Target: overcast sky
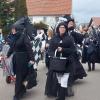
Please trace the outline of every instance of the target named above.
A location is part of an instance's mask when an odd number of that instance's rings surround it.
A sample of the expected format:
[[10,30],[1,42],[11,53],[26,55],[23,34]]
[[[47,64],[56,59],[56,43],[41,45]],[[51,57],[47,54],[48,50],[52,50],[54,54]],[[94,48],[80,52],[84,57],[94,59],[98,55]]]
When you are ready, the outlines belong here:
[[72,11],[73,15],[78,22],[81,23],[88,22],[89,21],[91,17],[96,16],[100,16],[100,0],[73,0],[73,10]]

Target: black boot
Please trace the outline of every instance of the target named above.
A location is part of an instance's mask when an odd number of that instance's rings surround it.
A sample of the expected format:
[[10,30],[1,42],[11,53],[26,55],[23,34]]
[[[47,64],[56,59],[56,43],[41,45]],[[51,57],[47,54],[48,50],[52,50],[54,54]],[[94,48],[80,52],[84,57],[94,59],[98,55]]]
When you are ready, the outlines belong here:
[[67,91],[67,96],[69,97],[74,96],[74,91],[72,87],[73,86],[68,86]]
[[92,63],[92,71],[96,70],[95,69],[95,63]]
[[65,100],[65,92],[66,88],[60,87],[59,93],[58,94],[58,98],[55,100]]
[[91,63],[88,62],[88,71],[91,71]]
[[21,100],[15,96],[14,95],[13,100]]

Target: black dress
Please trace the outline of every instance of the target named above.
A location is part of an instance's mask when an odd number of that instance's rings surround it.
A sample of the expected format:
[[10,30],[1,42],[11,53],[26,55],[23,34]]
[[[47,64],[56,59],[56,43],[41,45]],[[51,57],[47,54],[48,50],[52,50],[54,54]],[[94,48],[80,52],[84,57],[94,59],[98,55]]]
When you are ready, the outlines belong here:
[[[75,53],[76,51],[74,44],[74,41],[72,37],[68,35],[66,35],[62,38],[58,35],[57,35],[53,37],[51,41],[50,46],[48,50],[48,54],[51,56],[53,56],[55,52],[55,51],[59,46],[63,48],[62,56],[65,57],[69,57],[70,60],[74,59],[73,58],[74,51]],[[57,92],[59,88],[58,89],[59,86],[56,75],[56,72],[54,72],[51,70],[49,70],[47,78],[45,90],[45,94],[48,96],[57,96]],[[67,69],[66,72],[70,73],[74,73],[74,67],[69,65],[67,65]],[[62,40],[62,43],[59,42]],[[59,56],[59,55],[60,54],[56,55]]]
[[[48,53],[50,56],[54,56],[55,51],[58,47],[62,47],[63,48],[62,55],[63,57],[67,57],[69,60],[69,64],[65,67],[67,67],[66,72],[69,73],[70,73],[68,84],[68,86],[74,85],[73,84],[73,83],[76,79],[80,78],[81,80],[82,78],[87,76],[87,75],[84,69],[83,68],[82,64],[79,62],[79,59],[77,59],[77,53],[75,45],[75,42],[73,36],[71,35],[66,34],[62,39],[59,35],[54,36],[52,40],[51,41],[50,46],[48,52]],[[47,80],[45,90],[45,94],[48,95],[52,95],[53,92],[53,95],[57,95],[57,84],[53,84],[55,85],[51,84],[57,82],[56,76],[54,71],[53,73],[52,69],[51,71],[50,69],[47,77]],[[56,87],[55,90],[55,92],[52,90],[53,89],[48,87]],[[62,43],[59,42],[62,41]],[[59,54],[58,55],[59,57]]]
[[9,57],[12,53],[14,54],[13,58],[14,62],[14,65],[13,65],[15,68],[16,79],[15,88],[15,96],[16,98],[20,98],[21,94],[22,96],[23,94],[26,90],[24,85],[23,84],[24,81],[28,73],[28,63],[30,60],[34,61],[34,57],[32,49],[32,46],[30,42],[30,39],[26,34],[16,33],[17,34],[16,37],[17,37],[15,41],[13,43],[9,51],[7,56]]
[[[84,79],[82,78],[87,76],[87,75],[83,67],[78,58],[77,52],[75,55],[74,53],[74,62],[70,64],[73,66],[74,66],[75,72],[75,73],[71,75],[70,73],[70,77],[69,80],[69,85],[72,85],[73,82],[78,79]],[[85,35],[78,33],[72,30],[71,32],[70,30],[70,34],[73,38],[76,46],[78,43],[81,47],[82,46],[82,42],[85,37]],[[73,80],[73,81],[72,82],[72,80]]]
[[[50,59],[48,53],[48,51],[49,47],[45,47],[46,50],[45,55],[45,63],[47,68],[49,69]],[[47,36],[46,43],[50,45],[51,39],[47,39],[49,38]]]

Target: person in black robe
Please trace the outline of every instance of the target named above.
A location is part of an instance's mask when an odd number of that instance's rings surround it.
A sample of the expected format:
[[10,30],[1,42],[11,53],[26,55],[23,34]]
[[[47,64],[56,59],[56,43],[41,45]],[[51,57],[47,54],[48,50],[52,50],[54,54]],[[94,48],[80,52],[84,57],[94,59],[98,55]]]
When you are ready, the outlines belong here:
[[52,29],[48,29],[47,34],[46,42],[45,47],[46,52],[45,53],[45,63],[47,68],[49,69],[50,57],[49,59],[48,51],[51,40],[53,36],[53,30]]
[[29,36],[26,34],[22,34],[22,32],[20,32],[15,26],[15,31],[16,31],[14,35],[15,39],[12,43],[12,44],[8,52],[7,57],[11,57],[10,56],[13,52],[13,57],[14,63],[13,68],[14,66],[16,70],[15,71],[16,76],[15,89],[15,95],[13,99],[14,100],[20,100],[20,99],[26,91],[26,88],[24,84],[25,78],[27,77],[28,71],[28,67],[29,61],[32,65],[34,62],[34,55],[32,49],[32,45],[31,45]]
[[[57,53],[58,57],[61,52],[63,57],[67,57],[68,59],[68,65],[67,63],[65,72],[62,72],[62,74],[66,73],[70,73],[71,75],[74,74],[75,71],[74,68],[73,64],[75,59],[76,47],[75,48],[73,37],[67,33],[67,28],[65,24],[66,23],[60,23],[57,28],[56,31],[57,34],[53,37],[50,44],[49,51],[48,52],[50,56],[54,56],[55,50],[58,49],[58,55]],[[60,85],[59,83],[58,85],[57,89],[58,87],[57,93],[58,91],[58,96],[57,100],[65,100],[66,90],[66,88],[61,86]],[[59,32],[60,32],[60,29],[64,29],[65,30],[63,34],[62,36]],[[51,87],[51,84],[54,85],[51,83],[49,83]],[[62,42],[63,43],[60,42],[61,40]],[[67,87],[67,82],[66,85]],[[59,74],[61,74],[60,72]]]
[[[73,64],[75,71],[75,73],[71,75],[70,73],[69,84],[69,86],[72,85],[75,80],[80,79],[84,79],[82,78],[87,76],[87,75],[83,67],[78,58],[77,52],[76,54],[76,58]],[[68,31],[69,35],[71,35],[73,37],[75,45],[80,44],[78,45],[82,46],[82,42],[85,37],[85,33],[84,35],[76,32],[75,29],[75,24],[74,19],[70,18],[67,22],[68,23],[66,23],[68,27]]]

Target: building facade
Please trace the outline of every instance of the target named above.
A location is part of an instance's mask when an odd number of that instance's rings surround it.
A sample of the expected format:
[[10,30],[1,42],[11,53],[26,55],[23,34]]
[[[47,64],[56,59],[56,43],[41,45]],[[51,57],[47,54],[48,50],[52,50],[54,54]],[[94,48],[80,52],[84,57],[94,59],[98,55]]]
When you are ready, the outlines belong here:
[[44,23],[51,25],[49,26],[54,26],[54,25],[57,21],[59,16],[66,15],[71,15],[72,9],[72,0],[26,0],[27,9],[29,18],[30,18],[33,23],[35,22],[39,22],[41,21],[46,22]]

